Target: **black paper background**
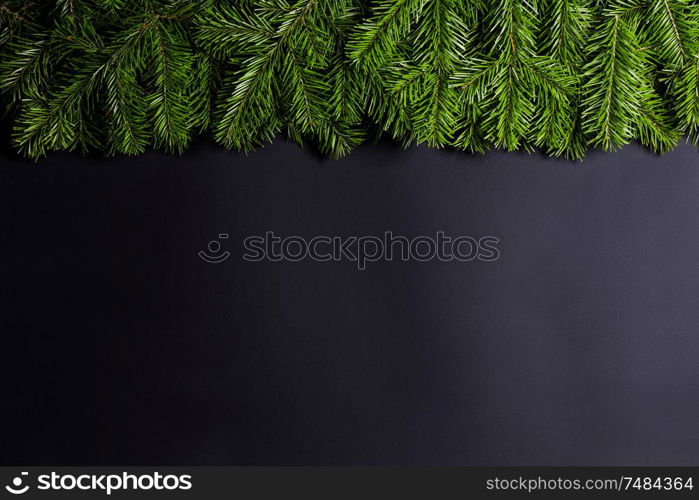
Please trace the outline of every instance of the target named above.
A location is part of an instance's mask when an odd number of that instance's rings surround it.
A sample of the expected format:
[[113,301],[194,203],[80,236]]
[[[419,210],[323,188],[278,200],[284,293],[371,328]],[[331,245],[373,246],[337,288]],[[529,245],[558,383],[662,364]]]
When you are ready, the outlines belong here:
[[[591,153],[582,164],[518,153],[492,153],[485,156],[383,144],[363,147],[345,160],[331,161],[281,141],[245,157],[200,141],[181,157],[152,153],[135,158],[103,159],[56,153],[34,165],[5,151],[0,158],[0,365],[0,460],[1,464],[132,465],[142,464],[413,465],[699,465],[699,174],[696,151],[686,145],[660,158],[632,144],[619,153]],[[281,235],[432,235],[441,230],[454,235],[498,235],[502,257],[496,262],[377,262],[358,272],[352,262],[251,263],[242,261],[242,238],[270,230]],[[205,264],[196,254],[221,232],[232,235],[224,244],[232,256],[220,265]]]

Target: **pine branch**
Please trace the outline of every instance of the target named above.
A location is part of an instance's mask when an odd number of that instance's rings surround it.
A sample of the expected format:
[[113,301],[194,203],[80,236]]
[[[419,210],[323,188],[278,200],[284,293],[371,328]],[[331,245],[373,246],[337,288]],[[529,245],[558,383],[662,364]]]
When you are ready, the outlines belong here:
[[110,120],[110,131],[109,138],[111,151],[127,154],[138,154],[143,152],[148,144],[150,137],[146,124],[146,103],[143,91],[137,82],[135,71],[127,66],[118,66],[107,73],[105,85],[107,90],[107,98],[106,102]]
[[278,120],[274,119],[275,105],[271,92],[274,71],[279,55],[280,45],[271,40],[260,50],[260,54],[248,58],[239,72],[224,79],[223,94],[227,96],[219,106],[220,110],[215,131],[215,138],[226,147],[250,151],[259,143],[271,140],[277,132],[279,127]]
[[195,22],[195,40],[198,46],[206,52],[219,57],[238,58],[247,51],[248,56],[254,55],[256,48],[264,47],[267,41],[274,36],[274,31],[271,26],[258,17],[245,6],[236,6],[223,3],[214,8],[210,8],[196,17]]
[[456,129],[462,96],[451,84],[451,80],[467,48],[468,40],[464,37],[470,32],[464,21],[459,17],[454,0],[434,0],[424,7],[419,26],[415,33],[413,42],[415,58],[418,62],[426,67],[427,71],[421,73],[421,77],[413,103],[413,127],[417,141],[426,143],[431,146],[440,147],[451,141]]
[[205,53],[195,53],[193,63],[193,78],[190,79],[188,88],[186,93],[189,97],[191,105],[189,128],[196,129],[203,131],[208,129],[211,124],[214,108],[216,90],[220,84],[221,77],[220,64],[213,56]]
[[0,90],[10,93],[13,101],[19,101],[23,95],[32,92],[38,92],[50,78],[52,67],[52,63],[49,57],[50,51],[50,41],[48,36],[42,33],[33,38],[20,37],[14,40],[9,47],[10,56],[0,62]]
[[351,37],[347,46],[347,52],[350,59],[368,69],[375,70],[382,66],[389,60],[394,58],[399,41],[408,34],[412,22],[419,16],[424,4],[430,0],[380,0],[374,8],[372,18],[358,26],[356,32]]
[[467,104],[476,105],[483,111],[485,138],[496,146],[512,150],[517,149],[521,144],[527,145],[532,135],[532,124],[535,108],[535,82],[531,75],[535,57],[534,44],[534,35],[536,6],[524,0],[504,0],[492,6],[487,22],[489,37],[486,43],[488,49],[484,58],[478,56],[471,58],[467,64],[476,70],[458,72],[457,76],[465,79],[458,84],[466,91]]
[[188,125],[190,109],[189,104],[185,98],[192,61],[192,55],[182,33],[178,30],[177,25],[164,20],[159,16],[155,16],[146,32],[150,35],[147,44],[150,52],[151,78],[154,89],[146,98],[147,108],[152,114],[153,131],[157,146],[161,146],[167,151],[182,152],[189,143],[190,137]]
[[94,87],[94,81],[91,75],[84,72],[78,74],[76,69],[76,73],[73,77],[73,83],[66,87],[50,93],[48,100],[38,95],[28,95],[23,101],[22,108],[14,128],[14,142],[20,151],[30,157],[37,158],[45,155],[47,151],[64,149],[73,150],[78,146],[86,148],[92,143],[90,135],[85,134],[86,130],[82,124],[86,121],[84,108],[89,108],[88,98],[89,94]]
[[534,144],[557,155],[565,154],[575,157],[576,153],[575,146],[576,118],[575,98],[578,82],[576,77],[570,72],[568,68],[547,57],[539,57],[532,61],[528,67],[533,74],[537,98],[537,118],[535,128]]
[[337,56],[332,62],[328,74],[328,78],[333,89],[330,94],[329,111],[330,117],[337,121],[345,122],[353,126],[359,125],[362,120],[363,114],[363,104],[367,94],[365,82],[363,77],[359,72],[355,71],[351,68],[350,63],[340,56]]
[[9,0],[9,1],[0,2],[0,47],[8,43],[23,32],[33,32],[40,28],[36,22],[37,12],[35,4],[31,2],[26,2]]
[[363,141],[368,131],[387,133],[404,144],[421,143],[437,147],[451,146],[479,153],[495,146],[509,150],[539,148],[550,154],[580,159],[589,147],[613,149],[636,139],[657,152],[668,151],[685,135],[699,144],[699,4],[693,0],[413,0],[118,0],[49,0],[45,2],[0,1],[0,94],[13,126],[14,143],[22,153],[35,158],[54,150],[102,150],[108,153],[139,154],[151,146],[178,153],[187,147],[194,132],[211,131],[218,142],[227,147],[249,151],[283,133],[291,140],[314,147],[333,158],[346,154]]
[[544,20],[539,37],[539,45],[543,54],[547,55],[577,71],[582,63],[584,56],[584,49],[587,43],[587,37],[591,21],[592,11],[587,0],[546,0],[542,8]]
[[651,0],[651,4],[649,9],[650,19],[648,26],[651,41],[659,50],[659,58],[666,65],[673,68],[681,67],[687,60],[691,53],[691,41],[696,39],[697,33],[690,23],[688,17],[692,3],[688,0]]
[[593,37],[589,48],[594,58],[585,66],[586,94],[583,104],[583,124],[585,132],[589,135],[591,144],[606,149],[614,149],[632,140],[640,102],[637,91],[643,84],[639,74],[643,60],[634,25],[628,18],[632,10],[620,8],[627,6],[621,3],[606,13],[605,19]]

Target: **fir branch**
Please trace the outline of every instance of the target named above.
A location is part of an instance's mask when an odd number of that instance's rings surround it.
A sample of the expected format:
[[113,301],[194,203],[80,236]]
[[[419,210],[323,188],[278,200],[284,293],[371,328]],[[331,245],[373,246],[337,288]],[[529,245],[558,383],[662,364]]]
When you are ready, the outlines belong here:
[[244,62],[243,69],[234,75],[225,78],[222,93],[227,96],[219,106],[220,111],[215,131],[215,137],[223,146],[249,151],[262,142],[271,140],[278,131],[278,121],[274,119],[275,105],[271,94],[274,68],[277,62],[280,46],[273,42],[268,42],[260,55],[252,56]]
[[137,83],[135,70],[127,66],[118,66],[107,73],[105,84],[107,91],[107,98],[106,102],[110,124],[109,142],[111,151],[127,154],[138,154],[144,151],[150,139],[150,135],[147,131],[146,120],[146,104],[142,88]]
[[691,51],[690,43],[697,37],[696,28],[693,30],[688,18],[689,11],[692,3],[688,0],[652,0],[650,6],[650,20],[648,27],[653,44],[659,49],[659,58],[667,65],[674,68],[681,67],[687,60]]
[[592,145],[598,145],[606,149],[613,149],[630,141],[633,137],[636,116],[635,112],[640,106],[637,90],[642,84],[639,73],[642,61],[642,57],[634,28],[624,16],[624,12],[614,12],[610,11],[592,40],[590,51],[594,56],[585,68],[586,94],[583,104],[583,125]]
[[13,142],[22,154],[35,158],[54,150],[99,149],[109,153],[138,154],[153,146],[169,152],[184,151],[194,132],[210,130],[222,146],[249,151],[284,132],[290,140],[311,144],[329,157],[342,156],[361,143],[368,131],[385,132],[405,144],[422,143],[437,147],[452,146],[480,153],[491,147],[541,149],[550,154],[580,158],[589,147],[613,149],[636,139],[659,153],[671,149],[683,134],[699,143],[699,4],[693,0],[483,0],[240,0],[233,3],[215,0],[49,0],[45,2],[0,1],[0,89],[7,114],[13,122]]
[[418,91],[413,104],[413,126],[417,142],[425,142],[431,146],[440,147],[450,141],[456,129],[461,96],[459,92],[451,86],[451,79],[461,61],[462,56],[467,50],[467,40],[465,36],[470,30],[457,13],[454,0],[434,0],[424,7],[419,26],[414,35],[415,57],[417,61],[427,67],[428,71],[421,73],[421,81],[417,87]]
[[265,45],[268,40],[274,37],[274,31],[270,25],[264,22],[264,18],[257,17],[245,6],[235,6],[223,3],[214,8],[210,8],[198,15],[195,20],[195,41],[199,47],[209,53],[219,57],[239,57],[248,51],[250,56],[254,54],[254,49]]
[[41,33],[32,38],[23,37],[15,39],[9,47],[10,56],[0,61],[0,90],[10,93],[14,101],[21,100],[22,96],[32,92],[36,93],[43,87],[50,78],[52,67],[52,62],[49,57],[50,51],[50,40],[48,35]]
[[539,36],[539,44],[542,53],[548,55],[559,62],[570,66],[574,70],[578,70],[584,58],[584,49],[587,43],[587,37],[591,22],[592,11],[587,0],[546,0],[542,8],[544,20]]
[[373,10],[373,16],[367,21],[358,26],[357,30],[351,37],[347,46],[347,52],[350,59],[355,62],[374,70],[384,65],[386,61],[394,57],[398,43],[409,31],[413,20],[418,17],[426,0],[380,0]]
[[220,63],[216,58],[211,55],[204,53],[195,53],[193,63],[193,78],[190,79],[187,91],[191,104],[191,113],[189,127],[201,131],[208,129],[211,124],[213,114],[216,91],[221,79]]
[[679,123],[679,127],[682,132],[686,134],[695,145],[699,145],[699,52],[695,51],[693,56],[684,65],[673,80],[670,89],[670,94],[673,98],[676,115]]
[[469,89],[467,96],[468,102],[473,105],[478,104],[485,116],[484,120],[485,138],[496,146],[512,150],[516,149],[522,145],[527,145],[531,138],[535,107],[535,86],[531,68],[534,63],[535,51],[534,31],[535,27],[536,6],[525,0],[503,0],[492,7],[491,17],[488,22],[488,49],[485,61],[477,57],[470,62],[479,69],[473,76],[466,72],[467,80],[461,83],[462,88]]
[[151,79],[154,89],[146,98],[146,104],[152,115],[153,131],[157,146],[161,146],[167,151],[182,152],[191,140],[188,125],[190,111],[188,102],[184,98],[192,62],[192,55],[182,33],[178,29],[177,25],[164,20],[158,16],[152,19],[151,24],[147,31],[149,35],[148,45],[151,67]]

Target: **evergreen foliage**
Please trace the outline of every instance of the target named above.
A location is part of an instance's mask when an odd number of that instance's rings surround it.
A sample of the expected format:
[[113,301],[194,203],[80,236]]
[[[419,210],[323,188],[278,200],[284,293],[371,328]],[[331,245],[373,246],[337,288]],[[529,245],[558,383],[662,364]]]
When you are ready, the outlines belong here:
[[36,159],[53,150],[103,151],[108,154],[138,154],[150,147],[178,153],[186,149],[195,135],[208,132],[224,147],[248,152],[281,135],[299,143],[307,142],[332,157],[344,156],[368,137],[385,133],[404,143],[484,152],[491,148],[542,150],[550,154],[580,159],[591,146],[612,150],[636,139],[658,153],[672,149],[683,136],[699,144],[699,3],[694,0],[279,0],[73,0],[32,1],[0,0],[0,90],[4,107],[13,124],[13,143],[22,154]]

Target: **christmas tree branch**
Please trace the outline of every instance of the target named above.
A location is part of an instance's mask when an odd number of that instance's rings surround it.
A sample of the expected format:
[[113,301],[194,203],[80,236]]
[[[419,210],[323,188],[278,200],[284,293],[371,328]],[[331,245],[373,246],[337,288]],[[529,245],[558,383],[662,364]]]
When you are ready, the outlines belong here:
[[49,0],[43,2],[0,0],[0,96],[13,127],[13,143],[20,153],[36,159],[54,150],[102,151],[108,154],[139,154],[151,147],[180,154],[196,134],[209,133],[225,148],[250,151],[282,135],[299,143],[310,144],[331,157],[344,156],[369,136],[386,133],[398,141],[484,152],[491,148],[541,150],[548,154],[581,159],[589,148],[615,149],[634,140],[661,154],[673,148],[683,136],[699,143],[699,4],[694,0],[289,0]]

